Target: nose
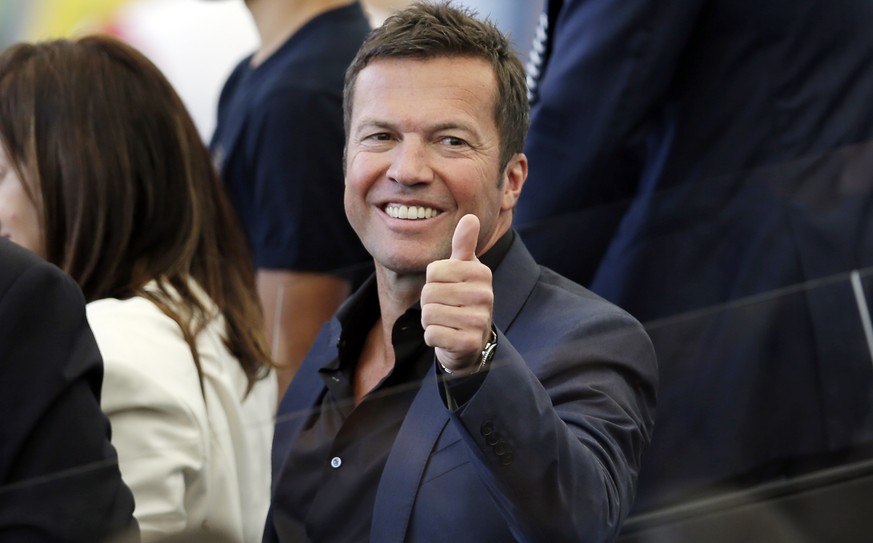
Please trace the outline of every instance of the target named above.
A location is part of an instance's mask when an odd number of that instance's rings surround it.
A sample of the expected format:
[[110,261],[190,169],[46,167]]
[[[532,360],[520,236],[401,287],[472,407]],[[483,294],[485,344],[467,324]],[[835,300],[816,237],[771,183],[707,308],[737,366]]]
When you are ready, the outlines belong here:
[[416,138],[406,138],[395,148],[391,163],[387,173],[389,179],[398,183],[408,186],[431,182],[433,178],[433,171],[429,165],[427,147],[423,142]]

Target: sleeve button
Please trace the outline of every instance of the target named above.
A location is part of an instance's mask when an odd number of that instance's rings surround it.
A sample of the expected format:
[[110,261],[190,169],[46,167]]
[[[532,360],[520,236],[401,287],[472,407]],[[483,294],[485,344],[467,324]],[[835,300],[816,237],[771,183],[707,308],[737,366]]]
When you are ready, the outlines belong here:
[[482,423],[481,428],[480,426],[480,431],[483,436],[488,436],[494,433],[494,426],[493,422],[489,420]]

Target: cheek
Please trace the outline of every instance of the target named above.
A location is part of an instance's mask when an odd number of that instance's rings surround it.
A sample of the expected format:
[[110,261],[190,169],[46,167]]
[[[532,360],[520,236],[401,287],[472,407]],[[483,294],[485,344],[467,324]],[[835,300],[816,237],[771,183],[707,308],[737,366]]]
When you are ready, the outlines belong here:
[[343,198],[345,214],[347,219],[355,231],[360,235],[363,222],[367,207],[366,202],[367,184],[365,180],[353,166],[349,168],[345,181],[344,194]]
[[354,229],[357,231],[357,223],[356,219],[357,215],[357,203],[356,201],[357,197],[352,188],[347,181],[344,194],[344,209],[347,219]]
[[345,182],[345,195],[347,206],[351,203],[360,203],[364,201],[375,184],[379,181],[380,175],[384,170],[383,161],[381,156],[373,156],[363,153],[355,156],[348,162],[346,171]]
[[463,207],[470,207],[469,211],[475,211],[482,214],[489,215],[497,212],[501,206],[504,190],[497,187],[500,180],[495,172],[484,168],[479,168],[474,176],[470,176],[468,172],[459,172],[460,174],[467,173],[465,177],[459,177],[462,181],[454,184],[453,191],[456,202]]
[[345,178],[344,191],[344,202],[346,213],[351,212],[359,203],[364,196],[364,191],[362,188],[362,182],[359,176],[354,170],[349,170]]
[[10,226],[13,222],[18,223],[22,222],[21,218],[24,213],[25,202],[22,194],[18,191],[9,188],[11,184],[8,182],[0,184],[0,221]]

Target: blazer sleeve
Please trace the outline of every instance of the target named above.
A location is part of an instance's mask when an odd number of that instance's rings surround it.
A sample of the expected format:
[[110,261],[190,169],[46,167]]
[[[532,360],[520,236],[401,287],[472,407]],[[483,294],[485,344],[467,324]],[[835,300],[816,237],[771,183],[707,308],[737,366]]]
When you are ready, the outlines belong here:
[[642,452],[651,439],[657,383],[657,366],[651,342],[637,321],[619,309],[601,301],[593,304],[593,310],[578,311],[579,305],[565,306],[554,300],[548,313],[526,310],[512,326],[508,336],[499,335],[497,352],[487,376],[474,397],[451,416],[472,455],[473,466],[518,541],[613,541],[632,504]]
[[[516,223],[529,245],[540,228],[548,228],[549,221],[594,223],[597,227],[585,228],[585,247],[602,252],[617,226],[625,204],[636,192],[647,153],[644,133],[655,120],[654,106],[661,103],[678,68],[680,55],[694,28],[703,0],[564,0],[559,11],[554,9],[550,21],[551,51],[542,68],[531,103],[531,125],[524,150],[530,159],[529,174],[516,214]],[[596,265],[601,255],[588,253],[585,258]]]
[[42,261],[35,262],[9,281],[9,266],[15,266],[15,254],[0,249],[0,311],[0,473],[0,541],[104,541],[112,534],[137,530],[132,516],[134,505],[132,494],[121,480],[115,451],[110,442],[110,426],[99,405],[102,374],[101,357],[86,319],[84,298],[75,283],[58,269]]

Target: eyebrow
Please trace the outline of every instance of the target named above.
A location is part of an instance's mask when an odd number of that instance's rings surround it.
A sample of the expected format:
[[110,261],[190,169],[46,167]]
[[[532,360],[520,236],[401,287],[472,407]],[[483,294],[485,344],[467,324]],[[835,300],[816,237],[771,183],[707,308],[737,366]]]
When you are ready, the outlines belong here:
[[[450,121],[446,121],[426,126],[426,132],[433,133],[448,130],[460,130],[470,134],[478,136],[479,132],[474,129],[469,123]],[[397,123],[393,123],[374,119],[362,119],[355,128],[355,134],[358,134],[362,129],[371,128],[376,128],[397,131]]]

